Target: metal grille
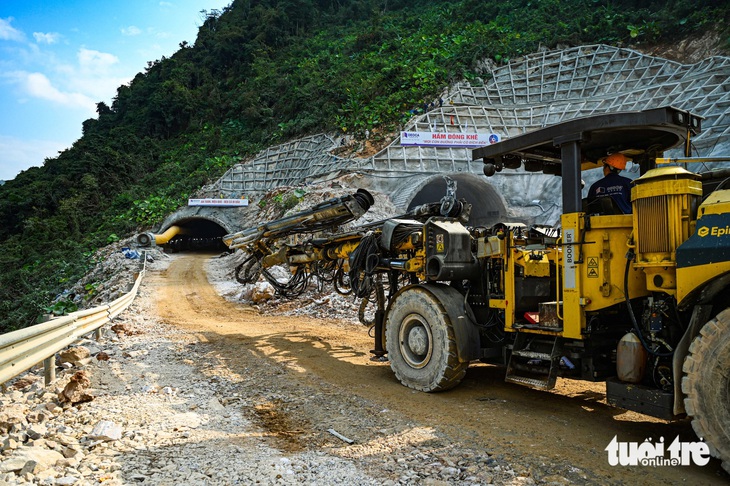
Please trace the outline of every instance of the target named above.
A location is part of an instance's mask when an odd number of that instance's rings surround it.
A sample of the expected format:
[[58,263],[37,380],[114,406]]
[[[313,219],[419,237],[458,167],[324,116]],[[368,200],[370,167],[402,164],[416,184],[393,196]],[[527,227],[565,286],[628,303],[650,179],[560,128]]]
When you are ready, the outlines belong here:
[[655,196],[636,200],[635,204],[638,217],[638,250],[640,254],[647,253],[668,253],[672,251],[670,237],[670,232],[668,218],[668,198],[664,196]]
[[[730,57],[713,57],[696,64],[687,65],[625,49],[602,45],[589,45],[560,50],[535,53],[493,70],[485,75],[486,82],[480,87],[461,82],[452,86],[435,108],[410,120],[404,128],[408,130],[447,133],[496,133],[505,139],[571,119],[610,112],[640,110],[670,105],[704,117],[701,134],[692,140],[697,156],[723,155],[730,140]],[[342,139],[322,134],[268,148],[249,160],[231,169],[216,183],[204,189],[234,195],[264,192],[275,187],[331,177],[339,172],[370,172],[384,182],[395,177],[410,177],[415,175],[469,172],[481,176],[483,163],[471,160],[471,150],[463,148],[401,146],[399,140],[371,157],[360,159],[339,157],[332,151],[341,146]],[[508,192],[517,193],[506,176],[528,177],[532,187],[539,187],[553,180],[554,176],[521,172],[505,171],[492,178]]]

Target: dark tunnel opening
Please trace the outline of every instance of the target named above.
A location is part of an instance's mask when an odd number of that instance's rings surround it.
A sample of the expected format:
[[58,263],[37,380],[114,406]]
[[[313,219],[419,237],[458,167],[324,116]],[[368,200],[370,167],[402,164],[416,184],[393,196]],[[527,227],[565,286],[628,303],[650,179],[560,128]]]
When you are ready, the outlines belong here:
[[[469,226],[481,226],[490,227],[503,220],[506,210],[502,199],[493,187],[481,180],[471,175],[463,174],[449,174],[450,178],[457,182],[456,199],[464,199],[472,205],[471,214],[468,222]],[[447,187],[445,179],[440,176],[436,176],[424,185],[410,202],[408,210],[423,204],[437,202],[446,195]]]
[[202,218],[190,218],[177,221],[173,225],[180,227],[180,232],[169,240],[168,242],[162,245],[165,249],[173,251],[223,251],[228,249],[226,245],[222,242],[222,237],[229,232],[219,224],[213,221]]

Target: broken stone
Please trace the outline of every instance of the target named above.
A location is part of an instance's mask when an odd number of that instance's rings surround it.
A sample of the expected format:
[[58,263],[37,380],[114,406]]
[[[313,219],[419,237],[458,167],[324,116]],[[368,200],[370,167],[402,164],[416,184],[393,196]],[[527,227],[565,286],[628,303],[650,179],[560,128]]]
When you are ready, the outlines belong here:
[[90,352],[88,348],[84,346],[80,346],[76,347],[73,347],[59,353],[59,357],[61,362],[68,362],[73,364],[78,367],[81,364],[85,364],[82,362],[90,357]]
[[13,439],[19,443],[20,444],[22,444],[28,441],[28,437],[24,430],[19,432],[11,433],[9,436],[9,438]]
[[275,290],[273,286],[267,282],[257,282],[251,289],[247,299],[254,303],[259,304],[267,301],[272,299],[275,294]]
[[35,383],[39,378],[31,376],[26,376],[17,379],[9,388],[16,390],[22,390],[29,387]]
[[78,456],[80,452],[78,448],[72,447],[64,447],[62,451],[63,456],[68,459],[74,458],[74,457]]
[[42,470],[39,465],[35,460],[28,460],[18,474],[22,476],[28,474],[32,474],[34,475],[38,473]]
[[90,439],[94,440],[109,441],[113,441],[121,439],[122,435],[122,428],[112,421],[102,420],[95,426],[89,436]]
[[74,437],[67,435],[63,433],[57,433],[54,438],[54,440],[65,446],[71,446],[76,445],[78,444],[78,440]]
[[46,426],[42,424],[34,424],[25,430],[29,438],[35,441],[43,438],[48,432]]
[[61,413],[62,413],[63,409],[62,408],[58,406],[58,404],[51,402],[45,404],[45,408],[53,415],[57,415]]
[[32,424],[43,423],[48,419],[50,414],[47,410],[34,410],[29,413],[26,417],[27,421]]
[[4,461],[0,462],[0,472],[19,472],[25,465],[28,461],[23,458],[18,457],[16,458],[11,458]]
[[10,405],[5,407],[0,413],[0,432],[8,432],[15,425],[21,425],[26,423],[26,408],[20,405]]
[[0,472],[14,472],[22,470],[28,461],[32,461],[36,462],[40,472],[54,466],[60,460],[64,457],[58,452],[52,450],[30,447],[21,447],[12,453],[8,459],[0,463]]
[[92,400],[94,397],[86,392],[85,388],[90,385],[90,381],[85,371],[77,371],[71,378],[69,382],[64,389],[58,396],[59,400],[63,403],[68,403],[73,404],[85,402]]
[[55,485],[69,486],[73,485],[77,483],[79,479],[75,477],[71,476],[63,476],[65,477],[57,478],[55,480]]
[[3,441],[2,443],[1,450],[4,452],[9,450],[13,450],[17,449],[20,445],[20,443],[14,439],[10,437],[6,437]]
[[126,335],[132,335],[141,334],[142,332],[129,323],[117,323],[110,328],[117,336]]
[[96,359],[99,361],[108,361],[110,360],[110,356],[105,352],[104,353],[103,351],[96,354]]

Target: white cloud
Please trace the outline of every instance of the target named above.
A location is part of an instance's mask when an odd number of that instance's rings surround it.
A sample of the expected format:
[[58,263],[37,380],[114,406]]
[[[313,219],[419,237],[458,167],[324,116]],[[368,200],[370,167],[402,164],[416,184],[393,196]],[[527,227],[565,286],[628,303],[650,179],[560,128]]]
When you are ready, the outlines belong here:
[[61,37],[60,33],[53,32],[49,33],[35,32],[34,31],[33,36],[38,44],[54,44],[58,42]]
[[78,60],[82,73],[89,74],[95,73],[99,74],[108,72],[109,68],[118,63],[119,59],[115,55],[85,48],[80,48],[77,54]]
[[99,77],[79,77],[69,80],[69,91],[83,93],[87,98],[99,101],[106,101],[108,105],[110,101],[115,94],[118,87],[123,84],[127,83],[131,80],[131,76],[127,77],[101,76]]
[[111,100],[119,86],[130,81],[132,75],[121,70],[119,58],[111,54],[85,48],[81,48],[76,53],[77,62],[72,64],[67,63],[50,65],[34,71],[16,70],[0,70],[0,81],[4,80],[18,86],[22,97],[15,98],[19,103],[26,103],[30,99],[50,101],[57,105],[84,110],[88,116],[95,116],[96,102]]
[[169,2],[163,1],[159,2],[159,4],[161,7],[165,7],[168,8],[173,7],[173,4]]
[[25,41],[25,36],[22,31],[16,29],[10,25],[13,20],[13,17],[9,17],[5,19],[0,18],[0,40]]
[[136,36],[141,34],[143,32],[138,27],[134,26],[128,26],[130,27],[123,28],[121,29],[121,33],[126,36]]
[[11,180],[21,171],[33,166],[41,166],[46,158],[56,157],[60,151],[68,148],[68,144],[62,142],[46,140],[35,140],[21,139],[14,137],[0,135],[0,180]]
[[28,73],[24,80],[23,87],[28,94],[33,97],[50,101],[62,105],[86,110],[91,112],[95,112],[96,104],[92,99],[85,95],[80,93],[64,92],[54,87],[48,78],[43,73]]

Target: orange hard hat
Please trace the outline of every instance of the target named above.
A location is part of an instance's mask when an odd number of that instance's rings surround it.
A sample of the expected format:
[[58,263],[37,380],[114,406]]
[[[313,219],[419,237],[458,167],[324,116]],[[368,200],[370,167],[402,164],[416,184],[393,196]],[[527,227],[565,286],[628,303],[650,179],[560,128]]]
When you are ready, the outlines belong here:
[[624,154],[616,152],[610,155],[605,158],[605,164],[606,164],[619,170],[625,170],[628,159]]

